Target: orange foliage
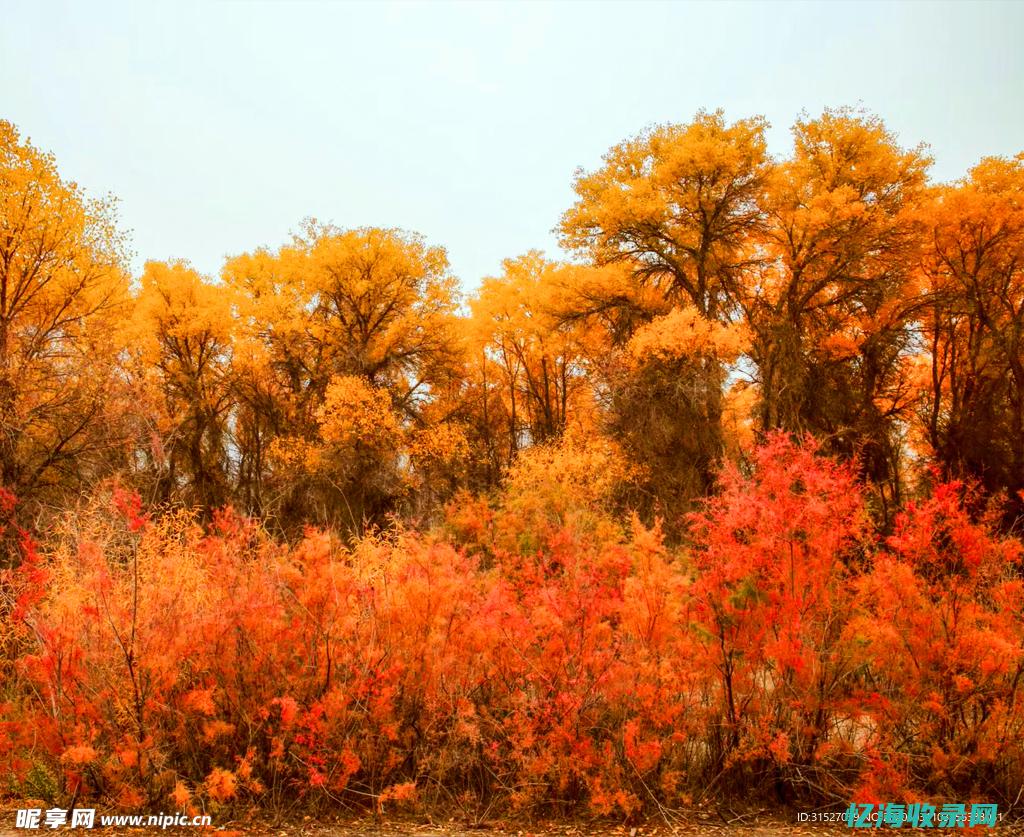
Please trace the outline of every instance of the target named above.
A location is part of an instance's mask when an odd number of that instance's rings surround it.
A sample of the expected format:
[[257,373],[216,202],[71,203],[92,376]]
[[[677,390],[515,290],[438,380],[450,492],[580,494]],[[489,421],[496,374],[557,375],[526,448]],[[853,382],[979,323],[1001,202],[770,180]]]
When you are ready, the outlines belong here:
[[1024,157],[984,160],[958,183],[930,186],[925,151],[902,148],[879,118],[842,108],[796,121],[790,157],[768,155],[765,121],[701,112],[688,124],[657,126],[611,149],[595,172],[580,172],[558,231],[582,263],[554,263],[535,250],[505,262],[463,306],[445,250],[408,231],[306,223],[287,245],[232,257],[219,277],[204,277],[183,261],[149,262],[133,285],[110,201],[90,201],[8,123],[0,122],[0,720],[0,777],[21,796],[197,810],[266,805],[411,807],[628,817],[734,793],[797,802],[988,799],[1015,805],[1024,776],[1024,589],[1019,521],[1024,499]]
[[521,467],[494,508],[452,506],[451,530],[463,547],[412,533],[366,537],[346,548],[327,533],[311,531],[291,548],[275,543],[252,521],[224,512],[206,529],[184,514],[151,519],[128,497],[78,515],[43,557],[33,554],[3,577],[4,626],[13,638],[15,698],[2,707],[3,767],[21,781],[41,765],[57,778],[60,793],[171,802],[303,799],[308,806],[339,798],[435,806],[457,791],[463,804],[530,810],[586,804],[594,813],[627,815],[653,804],[682,805],[710,781],[716,793],[747,786],[802,796],[917,798],[980,792],[1002,798],[1024,774],[1018,684],[1024,665],[1019,541],[999,537],[966,514],[958,485],[940,486],[931,498],[909,508],[891,539],[879,545],[871,536],[864,501],[851,469],[819,456],[811,439],[799,445],[776,435],[758,450],[749,477],[733,467],[723,473],[720,494],[690,520],[688,549],[668,548],[658,528],[613,526],[594,476],[610,465],[580,463],[581,484],[559,486],[549,457],[580,457],[569,449]]

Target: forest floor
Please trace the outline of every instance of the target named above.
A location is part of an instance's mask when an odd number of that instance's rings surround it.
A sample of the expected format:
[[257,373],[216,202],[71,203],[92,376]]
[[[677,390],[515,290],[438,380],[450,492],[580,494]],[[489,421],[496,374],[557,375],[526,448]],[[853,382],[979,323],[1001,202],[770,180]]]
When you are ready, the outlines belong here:
[[[269,837],[274,834],[283,837],[592,837],[758,837],[837,837],[851,834],[844,822],[799,822],[796,812],[759,812],[737,815],[729,812],[713,814],[703,811],[669,824],[653,820],[632,825],[580,820],[537,822],[498,821],[475,825],[452,821],[431,821],[413,817],[319,820],[308,816],[296,821],[273,822],[254,814],[250,819],[222,821],[206,828],[184,827],[161,829],[156,827],[72,829],[68,827],[31,829],[15,828],[15,807],[0,803],[0,837],[22,837],[34,833],[60,834],[64,832],[124,835],[162,834],[169,835],[208,834],[212,837]],[[1024,820],[1000,823],[995,829],[980,829],[981,833],[1000,835],[1024,835]],[[917,833],[941,831],[937,829],[912,829]]]

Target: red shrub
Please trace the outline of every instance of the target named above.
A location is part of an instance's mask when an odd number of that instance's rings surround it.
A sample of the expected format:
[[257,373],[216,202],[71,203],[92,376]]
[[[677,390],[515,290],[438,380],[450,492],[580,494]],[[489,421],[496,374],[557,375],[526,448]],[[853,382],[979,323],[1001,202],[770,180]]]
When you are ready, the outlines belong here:
[[813,445],[774,437],[757,452],[749,475],[727,468],[717,496],[692,518],[688,548],[667,550],[658,528],[619,529],[597,493],[580,510],[537,469],[506,505],[464,507],[456,526],[474,546],[468,550],[413,532],[365,538],[351,548],[316,530],[292,547],[276,543],[254,522],[225,511],[204,529],[185,513],[149,517],[129,494],[75,517],[40,554],[26,538],[21,564],[0,578],[4,681],[0,698],[0,759],[25,795],[96,796],[123,805],[226,806],[240,803],[459,806],[469,813],[507,807],[529,812],[586,805],[595,813],[627,815],[655,804],[674,806],[708,793],[775,792],[836,800],[911,797],[1008,798],[1024,774],[1019,686],[1024,668],[1020,542],[998,537],[964,511],[958,486],[946,486],[905,512],[893,537],[880,548],[871,539],[861,494],[851,470],[818,455]]

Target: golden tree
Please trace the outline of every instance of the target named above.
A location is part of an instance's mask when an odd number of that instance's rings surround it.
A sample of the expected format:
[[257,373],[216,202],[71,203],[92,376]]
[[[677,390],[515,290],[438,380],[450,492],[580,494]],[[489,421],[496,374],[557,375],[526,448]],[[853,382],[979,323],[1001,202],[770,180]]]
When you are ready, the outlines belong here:
[[302,234],[276,252],[261,250],[229,260],[224,271],[225,282],[240,296],[240,331],[236,350],[239,399],[238,438],[241,473],[255,509],[271,507],[284,521],[301,519],[307,515],[357,528],[393,510],[403,491],[398,458],[382,455],[375,480],[355,477],[360,472],[338,462],[329,469],[296,470],[296,464],[349,455],[324,436],[324,408],[330,390],[355,392],[355,383],[387,398],[355,399],[362,407],[388,405],[378,421],[390,423],[392,412],[401,428],[415,429],[426,408],[457,371],[461,351],[456,318],[457,292],[444,249],[427,245],[419,236],[397,230],[370,228],[346,231],[309,221]]
[[184,262],[146,263],[131,322],[122,333],[136,378],[138,395],[150,394],[150,445],[142,447],[153,482],[154,498],[163,501],[176,498],[209,510],[229,500],[228,423],[232,405],[231,354],[234,324],[231,296],[228,289],[213,284]]
[[922,318],[931,361],[923,421],[931,451],[948,476],[977,478],[990,492],[1009,492],[1011,518],[1022,512],[1021,493],[1024,488],[1024,153],[1012,159],[990,158],[981,161],[960,183],[936,189],[926,214],[931,233],[923,269],[930,307]]
[[504,262],[502,276],[486,278],[470,303],[471,315],[466,327],[469,339],[466,401],[470,407],[483,458],[490,466],[491,482],[508,467],[517,452],[524,446],[542,443],[561,436],[571,421],[583,427],[592,425],[595,395],[591,376],[592,356],[598,344],[592,331],[582,319],[573,320],[562,317],[566,291],[577,283],[583,268],[547,261],[538,250]]
[[752,334],[751,357],[756,365],[760,396],[759,417],[762,428],[812,433],[825,440],[826,449],[847,456],[859,455],[865,474],[879,487],[884,509],[899,502],[899,465],[898,424],[909,416],[913,392],[908,379],[914,320],[920,304],[913,275],[921,240],[916,212],[925,188],[929,160],[920,149],[903,150],[880,120],[851,110],[837,110],[794,124],[795,149],[792,158],[778,166],[766,183],[764,202],[769,221],[764,241],[764,260],[760,272],[744,290],[743,303]]
[[[639,326],[682,311],[688,322],[731,323],[739,314],[738,301],[750,271],[759,263],[754,243],[766,220],[758,202],[771,169],[764,138],[765,122],[758,118],[727,124],[722,113],[699,113],[690,124],[658,127],[609,150],[599,171],[579,174],[574,185],[579,200],[561,219],[562,243],[589,257],[597,265],[623,264],[640,292],[621,285],[601,300],[598,293],[585,292],[578,312],[605,316],[618,309],[616,339],[625,344]],[[629,454],[649,469],[648,497],[655,505],[672,506],[703,494],[713,481],[724,444],[722,427],[727,368],[723,357],[693,341],[686,341],[686,351],[633,355],[612,382],[611,428]]]
[[123,314],[127,290],[124,241],[115,228],[113,200],[88,200],[77,185],[60,179],[54,158],[21,140],[15,126],[0,120],[0,482],[22,497],[34,496],[55,485],[80,485],[118,463],[124,412],[113,396],[124,387],[116,369],[112,327]]

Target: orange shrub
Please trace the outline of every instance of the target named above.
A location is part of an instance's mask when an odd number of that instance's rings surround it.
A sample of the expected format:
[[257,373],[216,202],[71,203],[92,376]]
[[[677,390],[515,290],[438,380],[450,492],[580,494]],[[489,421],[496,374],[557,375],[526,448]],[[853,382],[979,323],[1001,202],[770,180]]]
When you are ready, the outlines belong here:
[[863,685],[871,732],[869,747],[881,775],[898,777],[882,784],[868,773],[860,789],[865,800],[915,789],[959,799],[982,796],[1013,801],[1024,781],[1024,715],[1021,705],[1024,670],[1024,587],[1020,575],[1022,546],[1019,540],[996,535],[994,527],[971,519],[964,507],[964,486],[953,483],[938,486],[931,497],[908,507],[873,568],[859,580],[860,615],[849,625],[851,642],[866,672]]
[[687,548],[668,549],[657,527],[620,528],[598,504],[572,512],[570,498],[550,488],[517,494],[452,510],[452,526],[466,545],[405,531],[365,537],[350,547],[314,529],[293,546],[275,543],[257,523],[225,510],[206,527],[184,512],[148,517],[133,496],[120,494],[69,519],[40,552],[24,537],[20,566],[0,577],[4,680],[0,694],[0,766],[21,794],[98,798],[125,806],[348,805],[565,812],[582,805],[598,815],[627,816],[653,806],[681,806],[707,794],[755,793],[822,799],[968,796],[1009,802],[1024,770],[1019,684],[1024,666],[1019,541],[997,537],[965,512],[955,485],[908,509],[893,537],[880,546],[871,537],[864,502],[852,471],[780,436],[757,451],[750,474],[726,470],[716,497],[691,519]]

